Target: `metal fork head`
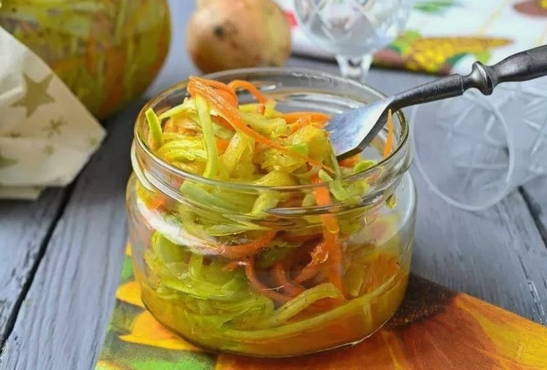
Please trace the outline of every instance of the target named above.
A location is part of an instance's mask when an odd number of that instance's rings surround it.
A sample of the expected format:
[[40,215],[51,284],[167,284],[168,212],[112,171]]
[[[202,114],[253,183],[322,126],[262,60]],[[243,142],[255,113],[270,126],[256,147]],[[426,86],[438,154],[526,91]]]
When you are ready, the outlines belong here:
[[337,158],[342,159],[350,157],[362,151],[374,138],[386,123],[387,114],[391,103],[391,99],[387,98],[366,105],[360,108],[332,116],[326,128],[330,135],[330,139],[334,148]]

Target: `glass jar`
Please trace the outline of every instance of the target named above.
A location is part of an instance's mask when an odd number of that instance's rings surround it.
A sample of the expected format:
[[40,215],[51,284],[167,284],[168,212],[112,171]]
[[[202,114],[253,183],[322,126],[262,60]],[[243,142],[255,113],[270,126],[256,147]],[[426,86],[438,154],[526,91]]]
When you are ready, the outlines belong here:
[[[280,357],[311,353],[361,341],[376,331],[394,314],[404,295],[408,278],[415,221],[416,196],[413,182],[408,172],[410,157],[408,124],[400,112],[394,116],[394,150],[385,159],[381,154],[386,136],[384,129],[363,154],[376,163],[345,180],[347,184],[366,184],[358,201],[317,204],[312,200],[317,192],[328,191],[325,184],[274,187],[220,182],[183,171],[161,160],[144,143],[149,131],[143,113],[148,108],[161,112],[181,103],[187,95],[184,81],[164,92],[147,104],[137,119],[132,154],[133,174],[128,183],[127,196],[130,240],[136,277],[142,288],[142,299],[147,308],[160,322],[191,342],[211,349],[255,356]],[[333,114],[382,97],[379,92],[349,80],[310,70],[261,68],[221,72],[206,77],[226,82],[236,79],[251,80],[267,95],[276,99],[278,111],[320,111]],[[255,206],[268,196],[285,201],[273,208]],[[250,97],[243,94],[239,96],[241,104],[250,101]]]
[[163,63],[169,47],[170,37],[170,18],[167,0],[63,0],[49,1],[27,0],[3,0],[0,9],[0,25],[44,60],[75,94],[91,112],[99,118],[103,118],[141,94],[154,79]]

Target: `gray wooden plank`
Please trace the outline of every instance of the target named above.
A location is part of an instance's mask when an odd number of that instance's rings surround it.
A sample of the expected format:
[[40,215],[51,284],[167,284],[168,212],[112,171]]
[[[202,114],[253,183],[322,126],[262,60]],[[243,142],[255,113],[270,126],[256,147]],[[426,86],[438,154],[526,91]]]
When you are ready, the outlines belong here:
[[24,293],[35,270],[43,249],[45,247],[44,242],[51,230],[62,204],[64,189],[49,189],[36,201],[0,201],[0,343],[3,341],[13,322],[20,303],[20,296]]
[[451,206],[446,203],[429,189],[418,171],[413,169],[413,175],[417,185],[419,205],[412,268],[414,272],[457,291],[463,291],[540,323],[547,324],[547,249],[521,194],[514,192],[494,207],[486,211],[476,212],[467,212]]
[[0,361],[0,369],[88,369],[93,366],[96,354],[102,343],[104,331],[110,315],[116,285],[118,280],[126,237],[126,220],[124,202],[124,189],[130,171],[129,146],[132,136],[132,127],[139,105],[123,112],[109,121],[110,133],[102,147],[94,156],[77,181],[72,197],[54,231],[33,283],[23,303],[12,333],[7,340]]
[[545,243],[547,246],[547,176],[543,176],[533,180],[526,184],[521,188],[521,192],[528,204],[534,216],[534,219]]

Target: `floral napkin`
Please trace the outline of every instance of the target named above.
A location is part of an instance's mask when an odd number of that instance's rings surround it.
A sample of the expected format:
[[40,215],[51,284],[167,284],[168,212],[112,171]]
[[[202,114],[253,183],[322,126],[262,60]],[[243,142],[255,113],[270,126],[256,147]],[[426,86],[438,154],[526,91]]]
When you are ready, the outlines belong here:
[[64,84],[40,58],[0,27],[0,198],[36,199],[46,186],[62,186],[71,182],[104,138],[105,131],[95,119]]

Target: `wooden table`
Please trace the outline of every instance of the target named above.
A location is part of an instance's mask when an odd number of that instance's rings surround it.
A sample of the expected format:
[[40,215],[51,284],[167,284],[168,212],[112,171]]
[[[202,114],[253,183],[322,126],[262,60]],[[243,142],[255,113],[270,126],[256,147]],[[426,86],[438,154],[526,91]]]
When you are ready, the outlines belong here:
[[[37,202],[15,201],[0,201],[0,369],[72,369],[89,369],[93,367],[100,349],[114,300],[126,237],[126,217],[124,205],[125,184],[130,172],[129,151],[133,123],[143,101],[134,104],[105,122],[109,134],[103,145],[73,184],[63,189],[48,189]],[[496,206],[484,212],[470,213],[453,208],[430,191],[417,171],[412,169],[420,197],[413,260],[413,271],[453,289],[476,296],[540,323],[547,324],[547,178],[539,179],[520,188]],[[184,26],[192,7],[189,1],[173,1],[173,15],[176,21],[172,52],[164,70],[148,96],[189,75],[197,73],[184,51]],[[395,71],[373,70],[368,83],[388,94],[425,81],[433,77]],[[294,58],[288,64],[336,72],[336,66],[330,63]]]

